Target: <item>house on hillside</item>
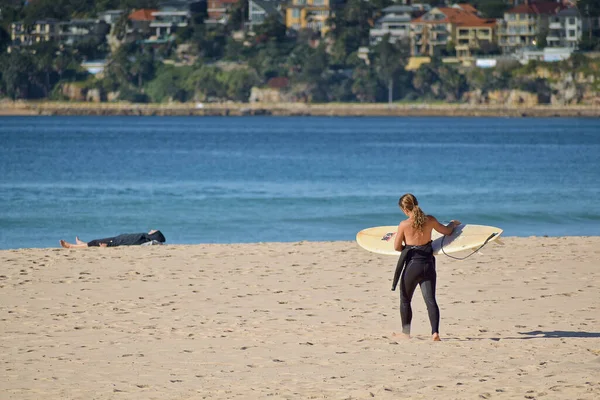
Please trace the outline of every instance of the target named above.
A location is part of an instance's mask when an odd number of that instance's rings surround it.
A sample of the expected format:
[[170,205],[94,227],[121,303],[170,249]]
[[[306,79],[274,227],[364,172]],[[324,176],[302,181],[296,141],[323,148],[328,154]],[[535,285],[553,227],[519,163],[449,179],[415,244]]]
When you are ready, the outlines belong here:
[[478,15],[477,10],[468,4],[458,4],[451,7],[440,7],[434,8],[420,17],[411,21],[410,46],[412,56],[441,56],[454,47],[458,57],[469,57],[473,49],[478,49],[485,43],[494,42],[496,21],[482,18]]
[[529,2],[519,5],[505,12],[504,17],[501,23],[498,33],[499,41],[499,45],[502,49],[503,53],[513,53],[519,49],[536,46],[540,36],[546,36],[549,31],[549,19],[564,9],[563,3],[555,2]]
[[28,46],[39,43],[53,41],[57,40],[59,29],[59,21],[55,19],[36,20],[33,24],[26,24],[23,22],[19,22],[11,23],[11,47],[22,46]]
[[157,19],[152,13],[159,11],[155,9],[138,9],[130,13],[128,17],[129,22],[129,26],[127,29],[127,34],[132,34],[134,33],[139,34],[142,36],[146,36],[150,35],[151,31],[150,24]]
[[375,21],[374,26],[369,32],[370,40],[370,44],[374,45],[380,42],[384,36],[390,34],[390,42],[394,43],[400,40],[409,39],[410,33],[411,20],[421,15],[432,8],[428,5],[413,6],[411,5],[393,5],[383,9],[381,17]]
[[102,40],[110,31],[110,25],[103,20],[91,19],[74,19],[69,21],[59,22],[58,27],[57,38],[59,43],[67,45],[73,45],[80,41],[92,38],[96,38]]
[[573,49],[577,48],[579,42],[581,41],[583,32],[583,22],[579,10],[575,7],[570,7],[562,10],[550,18],[549,25],[549,31],[546,39],[548,47],[564,47]]
[[489,48],[496,43],[496,29],[497,23],[495,19],[485,19],[474,16],[472,17],[458,18],[455,24],[456,26],[454,30],[453,41],[455,45],[456,55],[459,59],[467,58],[472,56],[473,51],[487,47]]
[[102,12],[98,13],[98,19],[103,21],[112,26],[113,25],[120,19],[124,12],[123,10],[109,10]]
[[330,17],[334,15],[336,9],[343,4],[345,0],[291,0],[286,9],[285,20],[286,28],[298,31],[302,29],[310,29],[321,34],[321,37],[325,35],[329,29],[326,22]]
[[249,30],[253,30],[255,26],[262,24],[268,16],[274,15],[283,21],[283,7],[287,0],[249,0],[248,21]]
[[191,12],[188,4],[184,2],[173,1],[169,2],[161,3],[159,9],[151,13],[154,18],[149,25],[153,35],[158,38],[171,35],[177,28],[184,28],[188,26],[191,18]]
[[207,9],[208,19],[204,22],[208,24],[226,23],[228,19],[228,15],[231,9],[237,4],[239,0],[208,0]]

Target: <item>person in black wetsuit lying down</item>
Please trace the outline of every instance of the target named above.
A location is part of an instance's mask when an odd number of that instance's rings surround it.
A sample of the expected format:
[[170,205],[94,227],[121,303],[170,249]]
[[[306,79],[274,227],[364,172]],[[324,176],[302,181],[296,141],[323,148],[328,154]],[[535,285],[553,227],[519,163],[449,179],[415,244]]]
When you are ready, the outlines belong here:
[[63,240],[60,240],[60,245],[65,248],[76,248],[99,247],[115,247],[120,246],[141,245],[149,242],[156,241],[162,244],[166,241],[164,235],[158,230],[152,230],[147,233],[122,234],[114,237],[112,237],[101,239],[96,239],[89,242],[83,242],[76,237],[76,244],[69,243]]
[[436,281],[435,258],[433,254],[431,234],[433,229],[444,235],[450,235],[456,226],[460,225],[459,221],[452,220],[448,225],[441,224],[434,216],[425,214],[421,209],[415,196],[409,193],[402,196],[399,200],[399,206],[408,218],[399,224],[394,244],[395,251],[404,251],[404,268],[400,276],[400,310],[402,325],[402,334],[394,334],[395,337],[410,338],[410,332],[412,316],[411,302],[416,286],[420,285],[427,308],[434,341],[439,341],[439,309],[435,297]]

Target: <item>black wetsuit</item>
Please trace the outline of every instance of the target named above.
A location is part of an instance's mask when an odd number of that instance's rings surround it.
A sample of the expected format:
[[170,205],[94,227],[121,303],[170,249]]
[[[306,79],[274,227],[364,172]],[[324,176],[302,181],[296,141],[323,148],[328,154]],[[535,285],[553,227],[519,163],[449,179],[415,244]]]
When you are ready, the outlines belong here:
[[93,240],[87,243],[89,247],[97,247],[101,244],[107,244],[108,247],[124,246],[135,245],[139,245],[155,240],[162,243],[166,241],[165,236],[159,231],[157,231],[152,234],[145,233],[123,234],[113,237]]
[[421,289],[427,308],[432,330],[432,334],[439,333],[439,319],[440,321],[439,309],[435,297],[436,280],[435,259],[431,242],[425,245],[417,246],[407,246],[408,250],[405,254],[404,264],[406,263],[400,278],[400,311],[403,329],[403,333],[409,334],[412,317],[411,300],[417,285],[421,285]]

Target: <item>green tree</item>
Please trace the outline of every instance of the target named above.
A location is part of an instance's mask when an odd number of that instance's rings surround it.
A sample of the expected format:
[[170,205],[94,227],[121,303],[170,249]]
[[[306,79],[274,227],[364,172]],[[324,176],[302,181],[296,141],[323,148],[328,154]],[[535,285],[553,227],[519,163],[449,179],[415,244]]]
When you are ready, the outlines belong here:
[[248,100],[250,93],[252,87],[258,83],[257,75],[253,71],[246,69],[234,69],[228,72],[221,72],[219,75],[219,79],[226,88],[226,95],[228,99],[236,101],[245,102]]
[[508,10],[511,6],[507,1],[503,0],[473,0],[469,1],[464,1],[473,5],[480,13],[483,17],[488,18],[503,18],[504,12]]
[[13,99],[27,99],[36,92],[31,87],[38,85],[38,73],[33,56],[28,52],[13,51],[9,55],[5,57],[3,68],[2,78],[4,82],[4,87],[7,96]]
[[132,77],[137,81],[137,85],[138,89],[141,89],[145,80],[149,80],[153,77],[155,68],[154,67],[154,61],[153,56],[149,50],[141,49],[138,53],[133,56],[134,58],[130,65],[129,70]]
[[388,103],[391,104],[394,98],[393,94],[394,80],[398,78],[398,76],[404,72],[404,68],[406,64],[407,56],[405,49],[399,44],[390,43],[390,35],[386,34],[382,39],[373,49],[372,63],[379,77],[388,88]]
[[248,0],[240,0],[236,3],[235,3],[228,13],[229,17],[226,24],[228,30],[232,31],[244,29],[245,22],[248,14]]
[[201,65],[193,70],[188,76],[185,83],[185,88],[194,93],[194,98],[202,101],[213,98],[225,98],[226,93],[222,84],[219,78],[219,69],[215,67],[203,65]]
[[431,64],[425,64],[420,66],[420,68],[415,71],[412,78],[412,85],[417,93],[422,97],[427,98],[432,96],[431,85],[439,80]]
[[437,70],[438,79],[441,84],[442,91],[440,95],[444,100],[453,101],[457,101],[461,99],[462,95],[467,89],[468,87],[465,76],[458,71],[455,67],[444,64],[439,66]]
[[345,65],[349,55],[357,51],[360,46],[367,46],[369,43],[369,32],[371,27],[373,16],[376,10],[373,3],[360,0],[348,0],[344,8],[335,13],[327,22],[329,29],[328,36],[333,42],[331,51],[332,55],[332,61],[334,64]]
[[287,29],[284,23],[280,19],[276,14],[267,16],[261,25],[257,25],[254,29],[256,40],[258,42],[265,42],[273,40],[279,43],[286,41],[287,37]]
[[166,100],[174,100],[182,102],[186,101],[189,97],[189,93],[186,89],[186,82],[187,77],[190,73],[191,67],[176,67],[169,65],[163,65],[158,70],[154,79],[147,84],[145,92],[153,102],[162,102]]
[[379,83],[380,81],[377,77],[373,69],[365,65],[356,68],[353,73],[353,81],[351,90],[356,99],[361,102],[375,102],[378,97],[378,93],[385,89],[382,88]]

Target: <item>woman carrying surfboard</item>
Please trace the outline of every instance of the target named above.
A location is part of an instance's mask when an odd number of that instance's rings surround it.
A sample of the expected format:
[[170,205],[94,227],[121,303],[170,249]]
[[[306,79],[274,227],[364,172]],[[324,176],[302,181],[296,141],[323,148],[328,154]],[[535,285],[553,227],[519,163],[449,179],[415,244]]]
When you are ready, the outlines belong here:
[[450,235],[456,226],[460,225],[459,221],[452,220],[448,225],[441,224],[434,216],[425,214],[419,206],[416,197],[408,192],[399,199],[399,205],[401,209],[408,218],[399,224],[394,243],[395,250],[402,252],[399,263],[405,264],[400,277],[400,310],[402,325],[402,334],[397,336],[409,338],[412,318],[411,300],[417,285],[420,285],[427,308],[434,341],[439,341],[439,322],[440,318],[439,311],[435,296],[436,282],[435,258],[433,254],[432,241],[432,231],[435,230],[444,235]]

